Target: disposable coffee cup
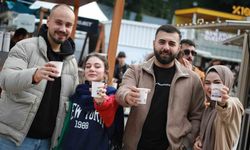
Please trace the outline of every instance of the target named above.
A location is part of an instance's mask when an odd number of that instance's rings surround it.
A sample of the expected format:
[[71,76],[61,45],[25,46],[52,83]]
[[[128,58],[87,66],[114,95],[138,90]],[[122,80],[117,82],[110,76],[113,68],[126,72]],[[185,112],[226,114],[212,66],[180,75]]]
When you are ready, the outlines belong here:
[[101,97],[98,93],[99,89],[104,86],[104,83],[102,82],[98,82],[92,81],[92,85],[91,89],[92,87],[91,92],[91,96],[93,97],[100,98]]
[[221,88],[222,90],[223,86],[222,84],[212,84],[211,87],[211,100],[217,101],[221,101],[222,99]]
[[118,86],[118,84],[114,82],[113,82],[112,84],[112,88],[113,86],[116,90]]
[[48,63],[50,63],[56,66],[56,67],[58,71],[57,77],[60,77],[61,75],[63,64],[63,62],[59,61],[51,61]]
[[136,88],[139,90],[140,98],[140,102],[139,100],[138,104],[146,104],[147,98],[147,96],[150,91],[150,89],[144,88]]

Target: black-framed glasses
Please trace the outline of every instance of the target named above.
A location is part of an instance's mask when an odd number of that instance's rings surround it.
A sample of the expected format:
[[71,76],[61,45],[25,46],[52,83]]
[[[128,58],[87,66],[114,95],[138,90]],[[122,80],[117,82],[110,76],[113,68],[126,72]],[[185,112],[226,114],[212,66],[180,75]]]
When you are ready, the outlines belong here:
[[190,52],[192,56],[196,56],[197,54],[198,53],[192,50],[186,49],[183,50],[183,51],[185,55],[190,55]]

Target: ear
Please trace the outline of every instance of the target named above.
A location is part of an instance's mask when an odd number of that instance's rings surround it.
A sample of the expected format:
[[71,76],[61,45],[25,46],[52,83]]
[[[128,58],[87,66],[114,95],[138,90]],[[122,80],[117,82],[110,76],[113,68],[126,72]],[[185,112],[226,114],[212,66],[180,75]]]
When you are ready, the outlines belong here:
[[47,19],[47,23],[46,21],[47,27],[50,20],[50,17],[48,15]]
[[178,54],[179,53],[181,49],[181,45],[179,45],[178,48],[177,52],[178,50]]

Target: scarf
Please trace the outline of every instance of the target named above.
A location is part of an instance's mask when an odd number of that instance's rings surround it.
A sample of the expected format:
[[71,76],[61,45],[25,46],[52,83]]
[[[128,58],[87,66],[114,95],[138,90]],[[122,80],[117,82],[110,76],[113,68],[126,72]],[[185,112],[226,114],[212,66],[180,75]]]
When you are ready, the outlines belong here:
[[[208,100],[210,101],[210,105],[207,107],[203,113],[202,118],[200,133],[201,138],[203,147],[202,150],[212,150],[214,149],[215,141],[215,136],[214,121],[217,115],[217,112],[215,108],[216,102],[214,101]],[[216,65],[211,67],[210,67],[206,73],[206,76],[210,71],[214,70],[217,72],[224,85],[228,87],[230,91],[231,87],[232,89],[234,78],[233,74],[231,71],[228,67],[221,65]]]

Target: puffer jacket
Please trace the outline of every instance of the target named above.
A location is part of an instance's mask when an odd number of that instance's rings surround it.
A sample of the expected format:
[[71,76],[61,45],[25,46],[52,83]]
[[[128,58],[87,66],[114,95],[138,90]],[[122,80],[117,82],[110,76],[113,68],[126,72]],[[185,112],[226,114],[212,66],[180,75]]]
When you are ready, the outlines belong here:
[[[175,61],[176,71],[173,79],[171,84],[167,111],[167,117],[166,134],[168,138],[170,145],[168,149],[171,150],[180,150],[192,147],[194,140],[198,133],[203,109],[203,104],[205,96],[200,79],[196,73],[184,67],[176,60]],[[151,89],[148,95],[146,104],[144,105],[133,106],[128,117],[123,140],[124,145],[123,149],[128,150],[136,150],[139,141],[141,136],[142,128],[150,108],[152,98],[154,94],[155,84],[155,78],[153,68],[155,56],[148,61],[138,66],[132,66],[128,69],[123,78],[121,85],[118,90],[116,94],[116,99],[118,103],[124,106],[129,106],[125,101],[125,97],[129,90],[131,86],[135,86],[141,88],[147,88]]]
[[[44,93],[47,84],[47,80],[43,80],[38,84],[32,84],[32,78],[35,72],[38,67],[42,66],[49,61],[47,57],[47,46],[45,41],[43,37],[39,36],[21,41],[11,50],[7,59],[0,74],[0,85],[3,90],[0,101],[0,136],[7,138],[19,145],[23,142],[24,139],[27,134],[38,109]],[[52,148],[56,143],[58,137],[61,131],[66,112],[68,97],[73,94],[74,90],[78,83],[78,69],[76,60],[74,55],[68,55],[63,61],[63,67],[61,77],[61,90],[58,114],[56,120],[56,124],[51,141]]]

